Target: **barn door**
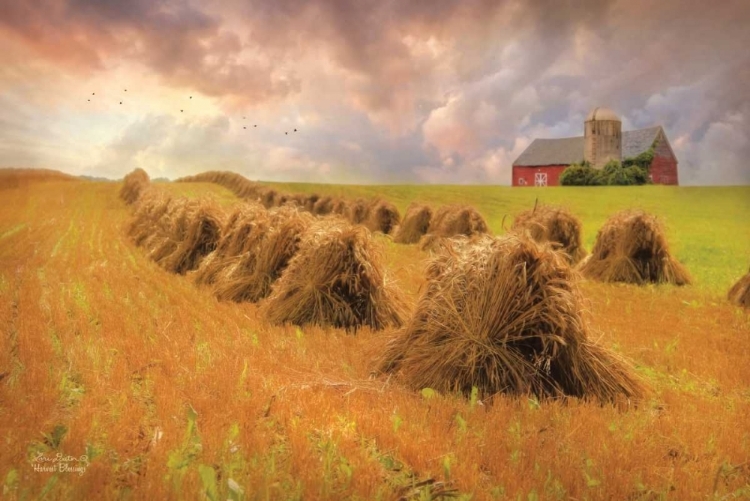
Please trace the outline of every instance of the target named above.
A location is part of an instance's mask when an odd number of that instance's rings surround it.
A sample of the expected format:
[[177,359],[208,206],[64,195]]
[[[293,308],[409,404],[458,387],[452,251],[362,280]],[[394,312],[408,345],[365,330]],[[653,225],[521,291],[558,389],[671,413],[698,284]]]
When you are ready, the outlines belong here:
[[547,173],[543,172],[537,172],[539,173],[535,173],[535,186],[547,186]]

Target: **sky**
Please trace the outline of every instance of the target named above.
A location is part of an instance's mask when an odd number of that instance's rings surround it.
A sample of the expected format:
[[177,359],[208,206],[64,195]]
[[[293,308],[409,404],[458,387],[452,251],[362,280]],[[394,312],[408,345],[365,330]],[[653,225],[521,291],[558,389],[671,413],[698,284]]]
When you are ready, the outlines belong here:
[[747,0],[696,1],[684,0],[511,1],[473,0],[227,0],[0,0],[0,167],[44,167],[75,174],[119,178],[139,166],[155,177],[175,178],[210,170],[231,170],[257,180],[350,183],[510,184],[512,163],[533,139],[582,136],[584,118],[596,105],[611,108],[621,115],[623,130],[663,125],[678,160],[681,185],[750,185],[750,4]]

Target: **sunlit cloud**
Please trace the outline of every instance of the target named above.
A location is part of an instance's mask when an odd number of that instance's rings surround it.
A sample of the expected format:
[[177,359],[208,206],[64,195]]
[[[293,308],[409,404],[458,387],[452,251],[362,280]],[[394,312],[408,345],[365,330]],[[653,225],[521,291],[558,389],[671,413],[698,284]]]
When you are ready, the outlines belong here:
[[256,179],[340,182],[418,182],[510,184],[510,163],[534,138],[582,135],[583,118],[593,106],[605,105],[620,113],[624,129],[663,125],[680,162],[681,182],[698,184],[750,184],[748,122],[750,102],[749,7],[743,0],[687,5],[676,0],[654,3],[643,0],[551,4],[547,2],[421,1],[408,2],[238,1],[138,0],[131,2],[68,0],[38,0],[7,4],[0,22],[0,165],[58,168],[72,173],[119,177],[136,167],[170,178],[211,169],[232,169]]

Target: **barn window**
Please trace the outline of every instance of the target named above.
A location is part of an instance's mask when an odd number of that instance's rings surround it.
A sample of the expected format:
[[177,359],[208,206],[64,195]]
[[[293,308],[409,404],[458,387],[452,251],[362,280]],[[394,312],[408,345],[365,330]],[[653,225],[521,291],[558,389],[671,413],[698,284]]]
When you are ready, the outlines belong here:
[[535,173],[535,186],[547,186],[547,173],[545,172],[539,172]]

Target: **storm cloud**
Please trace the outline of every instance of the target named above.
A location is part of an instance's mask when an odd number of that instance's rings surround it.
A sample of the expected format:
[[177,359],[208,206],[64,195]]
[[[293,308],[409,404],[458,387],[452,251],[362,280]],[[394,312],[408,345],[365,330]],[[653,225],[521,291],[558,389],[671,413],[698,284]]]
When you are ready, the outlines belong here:
[[168,178],[218,168],[235,170],[255,179],[342,182],[418,182],[510,184],[510,164],[535,137],[581,136],[584,116],[595,106],[608,106],[621,114],[624,130],[662,124],[678,157],[682,184],[750,184],[750,57],[750,7],[746,1],[701,2],[626,0],[574,2],[530,1],[362,1],[325,0],[247,1],[134,0],[130,1],[40,0],[5,3],[0,21],[0,75],[0,165],[52,167],[74,172],[118,177],[138,166]]

